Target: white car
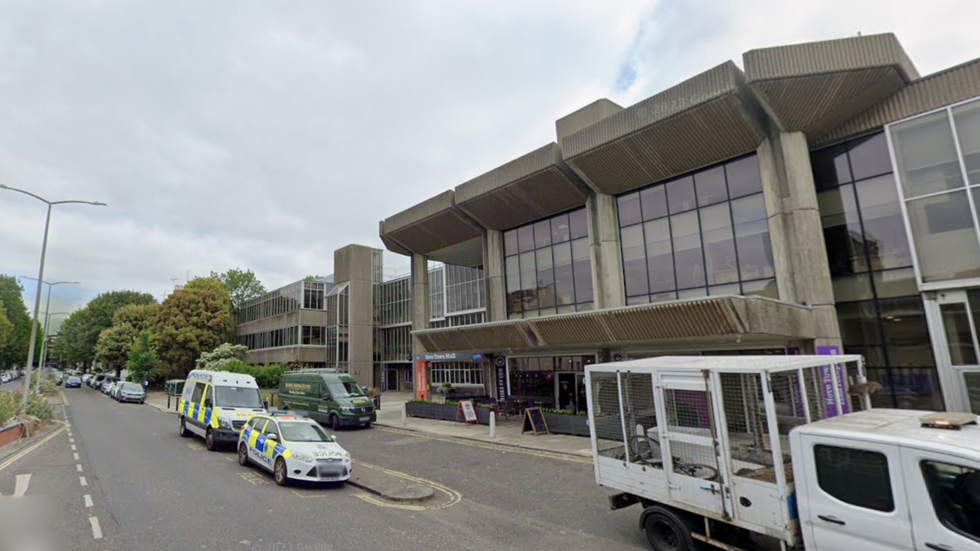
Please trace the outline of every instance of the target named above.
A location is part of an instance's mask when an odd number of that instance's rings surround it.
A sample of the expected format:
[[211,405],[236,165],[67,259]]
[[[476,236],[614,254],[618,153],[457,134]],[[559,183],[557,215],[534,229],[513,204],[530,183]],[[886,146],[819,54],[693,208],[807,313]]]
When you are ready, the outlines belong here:
[[0,383],[5,384],[10,382],[11,380],[10,376],[6,374],[3,374],[0,378]]
[[273,473],[276,483],[282,486],[293,480],[317,482],[345,482],[350,478],[352,469],[351,455],[337,443],[334,437],[329,434],[316,422],[308,418],[289,415],[254,415],[242,429],[238,443],[238,457],[240,465],[245,466],[251,462]]

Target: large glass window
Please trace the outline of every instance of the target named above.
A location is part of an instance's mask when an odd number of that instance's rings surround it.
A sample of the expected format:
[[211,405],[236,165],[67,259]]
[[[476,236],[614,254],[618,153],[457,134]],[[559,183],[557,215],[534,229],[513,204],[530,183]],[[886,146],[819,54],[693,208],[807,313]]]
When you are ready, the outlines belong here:
[[[592,267],[588,241],[588,232],[584,208],[508,231],[504,235],[505,263],[508,313],[510,318],[528,317],[588,310],[593,307]],[[639,198],[635,209],[639,209]]]
[[855,506],[882,512],[891,512],[895,508],[887,457],[878,452],[826,445],[815,445],[814,456],[818,484],[823,491],[839,501]]
[[776,297],[775,272],[757,156],[752,155],[618,197],[619,218],[627,303],[634,304],[721,294],[757,294]]
[[915,244],[917,265],[923,284],[966,279],[980,278],[980,232],[977,221],[977,197],[980,193],[980,100],[923,115],[891,125],[889,130],[912,237]]
[[864,355],[868,366],[868,377],[882,384],[882,389],[871,397],[875,406],[942,410],[943,405],[922,302],[912,266],[913,262],[902,216],[900,199],[890,165],[885,134],[879,133],[814,152],[811,157],[838,315],[845,352]]

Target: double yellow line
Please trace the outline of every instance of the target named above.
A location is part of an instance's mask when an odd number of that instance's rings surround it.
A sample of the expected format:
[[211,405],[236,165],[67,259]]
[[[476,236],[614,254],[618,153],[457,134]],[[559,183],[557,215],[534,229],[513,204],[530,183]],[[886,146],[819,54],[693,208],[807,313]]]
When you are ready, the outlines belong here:
[[2,463],[0,463],[0,472],[17,461],[43,445],[65,430],[67,426],[59,421],[53,421],[62,425],[61,426],[43,438],[10,457]]
[[446,496],[445,501],[434,505],[411,505],[385,501],[367,493],[355,494],[359,498],[365,501],[381,507],[417,511],[442,509],[454,506],[461,502],[463,497],[461,493],[441,484],[425,479],[416,477],[397,471],[358,461],[358,466],[380,471],[390,475],[430,487]]

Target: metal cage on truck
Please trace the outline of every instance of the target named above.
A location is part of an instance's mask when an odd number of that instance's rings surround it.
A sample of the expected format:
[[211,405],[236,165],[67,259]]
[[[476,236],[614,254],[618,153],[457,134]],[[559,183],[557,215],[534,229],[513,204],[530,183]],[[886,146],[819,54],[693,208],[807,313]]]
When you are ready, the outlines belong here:
[[[794,494],[793,473],[788,436],[793,427],[871,407],[867,393],[849,394],[850,386],[866,382],[862,357],[855,355],[831,356],[671,356],[588,366],[586,371],[591,439],[596,483],[627,493],[616,497],[623,504],[640,501],[647,505],[658,503],[774,538],[789,546],[799,545],[801,538]],[[691,535],[700,540],[704,534]]]

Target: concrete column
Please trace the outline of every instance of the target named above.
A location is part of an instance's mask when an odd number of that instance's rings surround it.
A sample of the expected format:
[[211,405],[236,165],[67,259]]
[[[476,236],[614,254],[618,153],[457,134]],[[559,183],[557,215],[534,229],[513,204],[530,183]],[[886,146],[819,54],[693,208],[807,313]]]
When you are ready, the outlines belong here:
[[829,268],[806,136],[800,132],[775,134],[763,142],[758,152],[778,286],[781,300],[808,304],[813,308],[816,321],[816,338],[813,345],[841,345],[840,332]]
[[[429,325],[430,314],[429,303],[429,283],[428,258],[423,255],[413,254],[411,261],[412,306],[412,330],[428,329]],[[416,358],[426,352],[413,336],[412,343],[412,360],[411,369],[416,370]],[[417,390],[418,378],[417,372],[413,378],[414,382],[415,398],[420,397]]]
[[380,381],[375,381],[373,360],[375,327],[374,322],[374,299],[375,285],[372,275],[372,259],[374,248],[357,245],[349,245],[335,253],[335,272],[345,276],[349,284],[349,356],[350,374],[361,385],[367,387],[380,386]]
[[615,196],[596,193],[590,196],[586,204],[592,265],[595,303],[596,309],[621,307],[625,305],[625,285],[623,271],[621,247]]
[[483,250],[484,258],[484,269],[487,315],[487,321],[501,321],[507,319],[506,302],[506,288],[503,243],[502,232],[488,229],[485,233]]

